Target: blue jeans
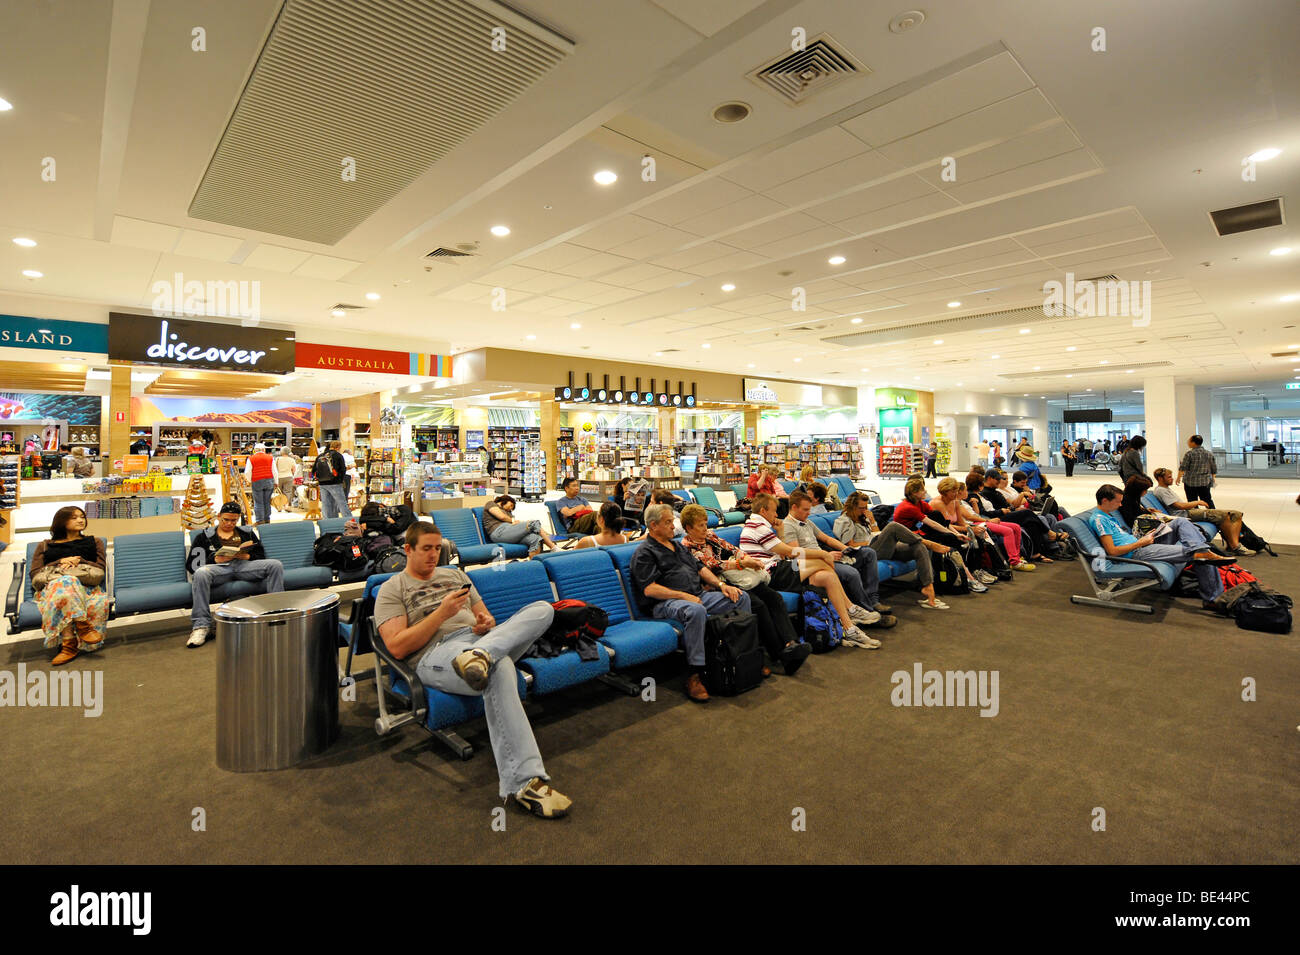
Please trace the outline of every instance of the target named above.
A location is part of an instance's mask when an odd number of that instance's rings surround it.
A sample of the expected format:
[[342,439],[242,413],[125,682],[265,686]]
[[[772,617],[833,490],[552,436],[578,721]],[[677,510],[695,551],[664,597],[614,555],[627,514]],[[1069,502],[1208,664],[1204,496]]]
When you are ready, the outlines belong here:
[[722,615],[735,611],[752,612],[749,595],[741,590],[739,602],[732,602],[720,592],[706,590],[700,596],[701,603],[697,604],[690,601],[679,599],[662,600],[655,603],[652,610],[652,617],[663,620],[676,620],[682,623],[685,629],[683,638],[689,666],[702,667],[706,664],[704,641],[706,621],[707,616]]
[[274,479],[262,479],[251,482],[255,520],[259,523],[269,523],[271,518],[271,498],[276,485]]
[[540,521],[533,520],[527,522],[519,521],[512,524],[498,525],[489,536],[490,540],[495,543],[501,543],[524,544],[530,552],[541,549],[542,540],[540,533]]
[[[547,602],[537,601],[527,605],[483,636],[475,635],[470,627],[458,629],[423,654],[416,666],[417,675],[423,684],[450,694],[465,696],[481,695],[490,739],[499,776],[499,794],[503,799],[516,792],[535,776],[549,780],[530,724],[519,697],[515,664],[550,626],[554,612]],[[493,662],[487,686],[480,694],[470,688],[454,671],[452,663],[457,655],[471,648],[483,649],[491,655]]]
[[[853,602],[870,609],[874,608],[879,602],[879,583],[878,554],[869,546],[862,546],[857,551],[855,557],[848,561],[837,562],[835,566],[848,598]],[[855,587],[852,591],[845,580],[853,580]],[[855,571],[855,573],[846,574],[841,571]]]
[[278,560],[269,559],[259,560],[241,560],[237,559],[225,563],[205,565],[193,574],[192,582],[193,600],[191,618],[191,628],[211,627],[210,592],[212,588],[233,580],[265,581],[265,593],[283,592],[283,564]]
[[350,518],[353,516],[348,505],[344,484],[326,485],[319,485],[321,496],[323,518],[342,517]]
[[[1158,539],[1162,542],[1150,544],[1126,555],[1134,559],[1152,562],[1167,562],[1182,565],[1189,561],[1194,553],[1205,550],[1207,546],[1204,536],[1190,521],[1176,520],[1167,525],[1174,533],[1166,533]],[[1216,566],[1196,563],[1193,567],[1193,572],[1197,579],[1199,596],[1204,600],[1212,601],[1223,592],[1222,580]]]

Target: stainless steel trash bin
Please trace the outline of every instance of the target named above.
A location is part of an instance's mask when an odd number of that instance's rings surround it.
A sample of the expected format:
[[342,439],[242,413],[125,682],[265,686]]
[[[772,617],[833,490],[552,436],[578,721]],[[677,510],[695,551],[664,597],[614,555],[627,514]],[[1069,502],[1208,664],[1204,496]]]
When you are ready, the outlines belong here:
[[217,644],[217,765],[235,773],[287,768],[326,750],[338,736],[338,633],[339,595],[324,589],[258,595],[224,603],[215,613]]

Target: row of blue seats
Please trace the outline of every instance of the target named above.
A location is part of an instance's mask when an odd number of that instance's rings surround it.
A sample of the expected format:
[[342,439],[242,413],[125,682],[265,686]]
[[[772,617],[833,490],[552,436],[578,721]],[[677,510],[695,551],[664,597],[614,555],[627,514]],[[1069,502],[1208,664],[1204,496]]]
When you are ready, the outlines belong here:
[[[636,692],[636,684],[610,679],[612,671],[626,670],[672,653],[678,648],[681,629],[679,623],[656,620],[639,611],[632,595],[630,568],[632,557],[641,541],[605,548],[547,552],[532,560],[474,568],[467,572],[488,609],[499,622],[505,620],[529,603],[577,598],[606,611],[610,624],[600,641],[603,651],[597,661],[582,661],[574,650],[552,658],[527,657],[520,661],[521,676],[520,693],[548,694],[599,678],[614,683],[627,692]],[[380,585],[392,575],[373,575],[368,580],[354,624],[340,624],[341,636],[352,654],[377,651],[376,674],[382,713],[375,726],[381,734],[413,718],[465,759],[471,754],[469,745],[448,728],[482,715],[481,697],[455,695],[419,686],[413,702],[409,684],[415,679],[413,671],[386,652],[368,614]],[[393,670],[388,689],[411,708],[403,720],[389,717],[383,701],[383,663]],[[879,561],[882,581],[915,571],[915,562]],[[718,531],[720,538],[738,544],[742,528],[735,526]],[[781,593],[789,613],[797,613],[798,594]],[[812,519],[829,532],[829,515],[817,515]]]
[[[172,609],[188,609],[192,604],[192,592],[186,569],[188,547],[185,531],[119,535],[113,539],[104,589],[113,597],[112,618]],[[288,590],[324,587],[336,582],[333,570],[312,563],[316,535],[341,532],[346,521],[341,517],[314,522],[292,521],[272,523],[244,530],[255,530],[261,539],[267,558],[279,560],[284,567],[285,586]],[[40,615],[27,569],[39,543],[28,543],[25,559],[16,564],[5,602],[11,634],[40,628]],[[224,601],[258,592],[252,583],[234,580],[213,590],[213,601]],[[363,573],[340,576],[339,583],[361,580]]]

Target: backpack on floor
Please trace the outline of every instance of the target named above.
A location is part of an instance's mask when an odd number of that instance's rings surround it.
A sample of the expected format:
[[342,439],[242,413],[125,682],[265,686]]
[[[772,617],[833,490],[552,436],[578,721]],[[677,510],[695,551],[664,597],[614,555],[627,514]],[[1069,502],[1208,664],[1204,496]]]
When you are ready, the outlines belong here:
[[837,613],[827,597],[813,588],[804,588],[800,596],[800,610],[799,629],[804,639],[811,647],[813,653],[825,653],[835,648],[842,640],[843,628]]
[[1257,582],[1251,582],[1249,591],[1233,604],[1232,611],[1238,628],[1262,632],[1284,634],[1289,633],[1292,627],[1291,598],[1283,594],[1266,592],[1260,589]]
[[341,533],[321,535],[315,542],[313,548],[313,561],[315,565],[328,567],[338,571],[356,570],[366,565],[368,558],[362,548],[362,539],[357,537],[344,538]]
[[1239,540],[1240,544],[1248,549],[1260,552],[1266,552],[1274,557],[1278,556],[1271,547],[1269,543],[1248,527],[1243,522],[1240,529]]
[[936,594],[965,594],[970,592],[969,582],[958,566],[951,552],[943,554],[931,552],[933,570],[934,586]]
[[1239,584],[1258,582],[1258,578],[1238,564],[1234,563],[1229,565],[1220,565],[1217,568],[1225,591]]
[[762,682],[763,651],[759,642],[756,615],[738,611],[722,615],[707,617],[705,637],[706,666],[704,676],[706,687],[711,694],[732,696],[753,688]]
[[989,534],[989,539],[983,542],[978,553],[977,566],[982,569],[996,576],[999,581],[1008,581],[1014,579],[1014,573],[1004,543],[999,535]]

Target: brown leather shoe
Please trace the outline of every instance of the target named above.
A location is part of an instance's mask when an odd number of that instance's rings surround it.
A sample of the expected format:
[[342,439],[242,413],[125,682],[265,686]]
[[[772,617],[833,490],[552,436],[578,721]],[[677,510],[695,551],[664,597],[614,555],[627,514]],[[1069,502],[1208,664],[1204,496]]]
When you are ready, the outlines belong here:
[[56,666],[65,664],[79,655],[78,642],[75,636],[64,637],[60,652],[51,660],[51,665]]
[[708,702],[710,698],[699,674],[693,673],[687,678],[685,690],[688,698],[695,702],[704,703]]
[[762,666],[762,677],[765,679],[771,676],[772,670],[767,666]]

